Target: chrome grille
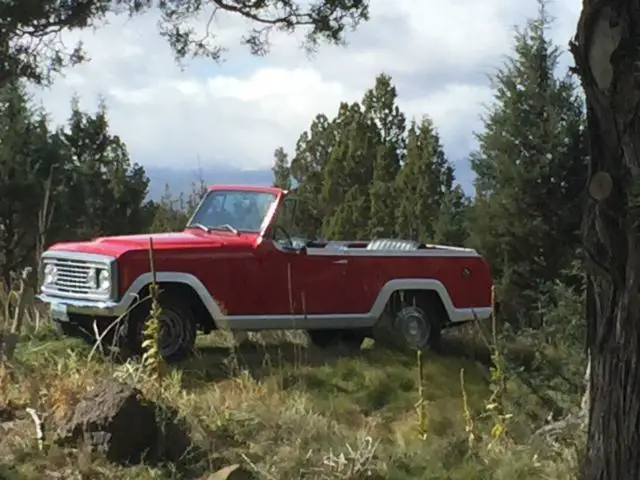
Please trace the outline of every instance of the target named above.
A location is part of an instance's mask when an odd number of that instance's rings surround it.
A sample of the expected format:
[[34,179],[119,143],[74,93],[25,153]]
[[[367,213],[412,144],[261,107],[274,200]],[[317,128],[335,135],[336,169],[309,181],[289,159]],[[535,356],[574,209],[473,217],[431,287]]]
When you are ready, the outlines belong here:
[[89,278],[92,268],[104,267],[104,265],[98,265],[94,263],[78,260],[56,259],[51,259],[51,263],[56,266],[57,274],[53,287],[61,293],[78,294],[82,295],[91,294],[95,287],[92,289],[93,283]]
[[[42,260],[42,268],[43,280],[41,292],[56,296],[94,300],[105,300],[111,296],[115,275],[113,259],[105,256],[81,253],[76,254],[68,252],[45,253]],[[108,291],[98,290],[97,272],[107,270],[111,279],[111,287]],[[48,278],[46,271],[54,266],[55,274]]]

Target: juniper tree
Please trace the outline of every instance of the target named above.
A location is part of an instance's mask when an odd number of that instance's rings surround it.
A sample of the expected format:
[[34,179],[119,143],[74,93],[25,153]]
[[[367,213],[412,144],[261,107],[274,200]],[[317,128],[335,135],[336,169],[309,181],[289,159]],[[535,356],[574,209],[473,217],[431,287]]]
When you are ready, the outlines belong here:
[[322,189],[320,199],[326,211],[323,223],[323,236],[333,239],[361,238],[368,235],[370,205],[369,188],[373,179],[374,162],[380,141],[379,131],[376,124],[364,111],[359,103],[343,104],[334,122],[336,133],[331,154],[324,168]]
[[272,168],[273,178],[273,186],[287,190],[291,189],[292,184],[291,179],[291,172],[290,165],[287,153],[282,147],[278,147],[274,153],[274,163]]
[[408,130],[405,162],[397,178],[396,185],[397,191],[402,192],[397,211],[396,222],[396,232],[401,236],[427,242],[433,242],[436,230],[436,225],[445,196],[451,191],[453,182],[453,168],[446,158],[439,136],[431,119],[424,117],[420,123],[413,122]]
[[373,163],[373,170],[372,181],[369,191],[369,215],[368,236],[377,237],[389,237],[395,235],[395,215],[398,204],[399,193],[396,189],[395,180],[403,161],[405,144],[406,122],[405,116],[397,104],[398,94],[390,76],[381,73],[376,79],[374,87],[366,92],[362,101],[365,115],[376,125],[379,133],[379,144],[372,159]]
[[130,161],[126,146],[119,137],[110,133],[106,106],[101,103],[94,115],[80,110],[77,99],[73,99],[71,104],[72,110],[68,123],[56,133],[62,141],[62,154],[66,157],[64,163],[64,176],[60,179],[65,182],[66,201],[59,207],[64,210],[63,218],[74,218],[76,228],[66,234],[68,239],[75,238],[85,239],[106,233],[115,234],[136,233],[143,224],[142,220],[146,217],[143,206],[146,198],[149,181],[143,167]]
[[321,199],[325,167],[333,151],[336,134],[335,124],[323,114],[319,114],[313,120],[308,130],[302,133],[297,142],[295,153],[291,161],[290,169],[292,179],[296,182],[295,191],[298,202],[296,210],[296,223],[301,235],[311,238],[317,238],[321,233],[322,224],[327,212],[324,204]]
[[569,266],[575,257],[579,242],[581,195],[585,180],[584,125],[583,103],[571,78],[555,76],[560,50],[548,38],[546,32],[551,22],[542,3],[539,14],[514,35],[514,53],[493,77],[494,101],[484,120],[484,131],[478,135],[479,149],[470,156],[471,165],[475,175],[476,198],[470,218],[471,243],[490,260],[498,285],[504,313],[510,320],[531,323],[539,284],[543,282],[558,279],[561,272]]

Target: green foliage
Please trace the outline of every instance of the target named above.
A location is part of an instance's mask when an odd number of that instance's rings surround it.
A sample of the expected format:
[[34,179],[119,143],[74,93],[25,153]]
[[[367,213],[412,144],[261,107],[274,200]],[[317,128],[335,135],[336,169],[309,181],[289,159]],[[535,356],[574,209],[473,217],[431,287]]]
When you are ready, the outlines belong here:
[[438,244],[463,246],[467,244],[469,234],[467,221],[472,201],[465,193],[460,185],[457,185],[452,189],[444,194],[440,206],[440,211],[434,226],[434,242]]
[[[471,155],[471,165],[476,175],[476,198],[470,215],[471,245],[479,249],[489,260],[500,285],[499,295],[507,318],[515,319],[517,312],[531,311],[532,302],[537,298],[536,288],[539,282],[556,279],[576,256],[578,246],[582,192],[585,184],[585,154],[583,105],[573,81],[569,78],[556,78],[554,74],[560,53],[559,49],[548,40],[546,31],[551,22],[542,3],[539,16],[529,21],[524,29],[515,34],[515,53],[494,76],[495,101],[485,119],[485,130],[477,135],[480,149]],[[525,325],[535,320],[522,318]]]
[[[125,145],[118,137],[110,134],[106,108],[102,103],[94,115],[82,112],[76,101],[72,102],[72,112],[68,124],[56,130],[51,129],[46,115],[32,105],[22,85],[16,82],[0,90],[0,166],[0,276],[8,283],[9,272],[35,263],[40,240],[44,246],[60,240],[86,239],[107,233],[113,234],[135,232],[149,224],[149,216],[145,203],[148,181],[143,168],[130,162]],[[48,182],[50,186],[47,211],[43,213]],[[45,222],[35,221],[42,216]]]
[[[542,283],[538,289],[540,295],[532,314],[537,320],[536,328],[520,328],[516,330],[507,324],[501,335],[500,342],[507,345],[517,341],[523,342],[533,350],[533,355],[526,369],[518,363],[518,358],[510,358],[508,362],[509,375],[516,377],[535,396],[548,412],[551,419],[556,420],[576,411],[580,397],[584,391],[584,376],[587,359],[584,346],[586,335],[585,308],[585,293],[584,284],[577,287],[558,281]],[[515,401],[512,408],[519,409],[523,407],[521,401]],[[539,416],[531,412],[532,420]]]
[[151,201],[149,207],[152,212],[152,222],[149,231],[153,233],[182,231],[186,226],[188,221],[209,188],[201,177],[197,182],[192,183],[191,187],[191,191],[187,197],[181,191],[175,198],[170,190],[169,186],[165,184],[165,191],[159,202]]
[[[425,116],[420,124],[413,122],[408,131],[406,157],[404,165],[397,178],[398,191],[403,192],[398,208],[396,231],[402,232],[412,238],[418,239],[424,242],[433,242],[436,236],[436,229],[445,199],[452,193],[454,175],[453,168],[447,160],[441,143],[433,122]],[[439,228],[445,228],[444,224]]]
[[290,190],[292,186],[290,164],[287,153],[282,147],[278,147],[274,153],[274,163],[272,170],[274,177],[273,186],[286,190]]
[[355,233],[366,231],[368,222],[367,215],[363,217],[360,213],[369,209],[369,200],[363,190],[371,184],[373,177],[373,159],[375,158],[378,141],[378,129],[372,120],[368,117],[359,103],[347,104],[343,103],[340,107],[338,116],[333,120],[338,134],[334,140],[331,152],[323,171],[323,184],[319,200],[324,206],[326,212],[322,228],[323,236],[330,238],[344,238]]
[[102,102],[94,115],[82,112],[79,108],[78,100],[73,98],[71,115],[67,125],[56,133],[60,140],[62,155],[66,159],[65,166],[59,169],[61,180],[65,186],[64,192],[60,192],[60,203],[58,210],[64,218],[73,218],[77,226],[71,235],[65,231],[66,239],[89,239],[104,233],[117,234],[137,233],[147,218],[144,206],[149,181],[143,168],[137,164],[131,164],[126,147],[120,138],[110,134],[106,107]]
[[33,261],[37,231],[36,218],[41,206],[44,193],[44,180],[54,162],[58,159],[60,153],[51,148],[50,136],[43,113],[35,109],[29,101],[22,85],[15,83],[0,91],[0,180],[0,265],[3,278],[8,286],[9,272],[14,271]]
[[153,214],[153,220],[150,229],[150,233],[171,232],[182,230],[185,226],[188,220],[186,202],[182,193],[175,199],[170,190],[169,185],[165,185],[165,192],[158,202],[152,202]]
[[333,148],[333,143],[336,136],[336,129],[334,123],[323,114],[318,114],[312,122],[308,131],[304,132],[297,141],[295,155],[291,161],[291,175],[296,184],[295,193],[299,201],[297,209],[297,221],[301,234],[312,239],[319,234],[325,214],[325,207],[319,200],[321,192],[325,166]]
[[[286,345],[261,358],[230,382],[218,383],[220,357],[208,364],[206,355],[193,359],[197,367],[168,372],[156,393],[195,425],[192,435],[206,439],[206,451],[213,451],[211,441],[238,443],[213,460],[244,461],[247,451],[264,476],[283,478],[305,471],[324,471],[333,478],[347,478],[344,470],[379,473],[382,478],[568,478],[577,464],[574,448],[544,449],[529,438],[534,429],[575,409],[582,390],[584,321],[584,297],[578,243],[580,192],[584,184],[584,117],[582,104],[570,79],[554,77],[559,51],[544,35],[549,22],[542,7],[540,15],[515,35],[515,54],[494,77],[495,99],[470,162],[477,175],[475,200],[468,198],[456,183],[454,165],[447,159],[437,128],[426,112],[420,120],[408,119],[398,105],[397,91],[390,76],[381,73],[359,102],[340,104],[333,119],[320,113],[300,136],[290,157],[281,147],[274,152],[274,185],[293,190],[298,198],[297,223],[303,236],[345,239],[396,236],[428,242],[475,246],[489,258],[499,283],[499,299],[516,328],[507,327],[487,351],[464,344],[462,359],[451,355],[457,334],[449,331],[446,359],[433,354],[415,370],[411,360],[380,349],[365,350],[358,356],[306,365],[283,365],[279,372],[265,372],[266,358],[282,358]],[[181,231],[207,188],[203,181],[193,184],[192,194],[173,196],[168,187],[159,202],[145,202],[148,182],[143,168],[130,161],[124,142],[110,133],[106,106],[100,104],[94,113],[82,112],[74,99],[67,124],[52,131],[45,114],[33,106],[16,76],[39,82],[78,56],[65,58],[55,42],[21,50],[12,49],[23,36],[47,36],[56,20],[63,29],[82,28],[117,5],[135,15],[155,8],[150,1],[88,0],[81,5],[8,1],[0,5],[0,58],[6,68],[0,71],[0,220],[0,272],[7,283],[10,271],[34,263],[40,244],[107,234]],[[232,1],[218,7],[249,18],[266,28],[253,30],[245,41],[254,54],[266,53],[268,30],[308,27],[308,46],[322,40],[340,43],[346,27],[368,17],[366,0],[326,0],[302,6],[290,1],[249,3]],[[43,411],[52,411],[101,376],[117,374],[107,365],[88,362],[73,366],[60,342],[54,356],[60,362],[30,366],[29,373],[43,378],[7,388],[0,375],[0,403],[41,397]],[[209,37],[199,42],[185,25],[208,6],[208,2],[161,2],[161,30],[180,59],[192,54],[219,57],[221,50]],[[146,332],[144,362],[148,376],[159,376],[157,348],[160,324],[151,321]],[[363,449],[342,456],[332,453],[346,442],[357,442]],[[27,344],[18,348],[17,363],[43,346]],[[42,215],[49,180],[52,214]],[[429,437],[415,443],[415,420]],[[357,439],[353,432],[360,429],[377,440]],[[30,457],[42,463],[65,455],[43,457],[36,453]],[[49,467],[33,469],[38,479],[52,471]],[[1,456],[20,469],[26,468],[11,456]],[[240,356],[250,362],[259,348]],[[294,438],[282,440],[282,432],[295,432]],[[413,410],[419,388],[418,420]],[[159,305],[155,302],[151,317],[159,316]],[[64,470],[76,477],[75,466]],[[37,24],[40,34],[28,30]],[[31,458],[20,450],[20,459]]]
[[[72,413],[79,398],[107,377],[127,378],[148,398],[180,417],[192,443],[188,458],[181,464],[159,463],[122,467],[109,462],[101,453],[84,456],[81,446],[67,445],[62,449],[53,442],[44,454],[36,448],[31,419],[18,416],[15,421],[5,422],[0,450],[0,472],[10,478],[41,479],[54,470],[69,479],[83,475],[93,478],[205,478],[223,465],[238,464],[252,468],[258,478],[298,478],[303,471],[307,478],[345,479],[362,478],[407,479],[492,479],[535,478],[576,479],[582,438],[560,443],[533,439],[528,432],[542,426],[548,410],[542,408],[537,418],[531,418],[530,411],[538,408],[535,396],[513,384],[504,394],[511,417],[509,425],[510,438],[491,444],[492,419],[479,416],[489,395],[488,370],[473,357],[488,350],[466,335],[458,344],[455,336],[446,338],[446,356],[425,353],[421,376],[414,357],[378,348],[364,348],[360,354],[344,357],[324,356],[300,343],[303,339],[257,335],[243,345],[231,347],[221,332],[199,338],[200,355],[175,368],[169,367],[159,389],[157,378],[145,374],[142,367],[131,362],[121,365],[86,358],[86,348],[79,342],[57,340],[50,335],[24,338],[17,350],[12,372],[0,371],[0,411],[18,413],[37,398],[38,412],[45,420],[52,438],[59,418]],[[422,381],[423,389],[422,401],[429,435],[424,440],[415,433],[419,416],[414,405]],[[466,404],[478,435],[469,446],[463,409]],[[464,369],[464,403],[458,375]],[[232,373],[220,366],[234,364]],[[230,348],[235,348],[235,359],[229,359]],[[516,410],[513,401],[521,402]]]
[[374,88],[365,93],[362,103],[366,114],[376,126],[378,131],[378,139],[369,194],[370,200],[370,213],[368,225],[368,235],[372,237],[391,237],[395,235],[395,224],[396,200],[400,191],[396,188],[395,180],[400,170],[404,155],[406,120],[405,116],[396,103],[398,95],[390,76],[383,74],[377,77]]
[[[297,214],[302,234],[310,238],[320,236],[331,239],[359,239],[397,236],[422,240],[462,243],[466,240],[466,213],[469,203],[460,186],[454,184],[454,168],[447,160],[434,125],[426,116],[419,126],[414,122],[407,128],[406,117],[397,104],[397,91],[389,75],[381,74],[376,79],[374,87],[366,91],[361,102],[340,105],[336,116],[331,120],[323,114],[316,117],[308,130],[300,136],[289,169],[299,203]],[[275,185],[287,176],[285,154],[279,148],[273,170]]]
[[45,83],[51,80],[51,75],[70,65],[84,60],[80,43],[70,51],[59,38],[60,32],[86,28],[100,24],[108,13],[135,16],[145,14],[159,14],[159,34],[167,40],[178,61],[190,56],[219,60],[224,50],[207,27],[206,31],[193,29],[193,25],[205,14],[212,21],[217,14],[231,13],[249,20],[253,25],[241,39],[253,55],[264,55],[270,50],[269,34],[275,30],[289,32],[302,29],[305,34],[304,48],[312,51],[320,43],[343,44],[346,32],[369,18],[368,0],[319,0],[308,2],[293,0],[271,0],[252,2],[233,0],[226,2],[205,2],[198,0],[189,0],[178,2],[155,2],[151,0],[85,0],[81,2],[53,0],[5,0],[0,3],[0,87],[11,80],[24,79],[38,83]]

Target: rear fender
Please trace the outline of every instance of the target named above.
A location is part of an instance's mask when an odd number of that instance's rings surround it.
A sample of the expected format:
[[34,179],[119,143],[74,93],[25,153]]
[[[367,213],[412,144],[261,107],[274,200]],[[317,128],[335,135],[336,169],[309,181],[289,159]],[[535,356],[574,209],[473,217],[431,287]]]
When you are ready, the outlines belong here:
[[458,323],[476,319],[481,320],[488,318],[491,315],[492,309],[490,305],[480,308],[456,308],[453,303],[445,285],[440,281],[433,279],[410,279],[395,279],[388,282],[384,285],[371,310],[371,317],[378,318],[382,315],[387,304],[392,295],[396,292],[411,290],[418,290],[431,291],[437,294],[441,301],[448,318],[451,323]]

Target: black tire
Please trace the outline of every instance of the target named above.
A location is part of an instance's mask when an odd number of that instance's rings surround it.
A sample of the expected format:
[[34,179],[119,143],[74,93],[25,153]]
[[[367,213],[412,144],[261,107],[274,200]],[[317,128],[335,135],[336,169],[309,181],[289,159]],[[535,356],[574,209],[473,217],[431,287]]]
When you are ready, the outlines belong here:
[[[166,363],[174,363],[191,356],[194,351],[196,336],[196,323],[195,316],[192,310],[182,303],[170,298],[160,300],[161,306],[160,322],[162,329],[160,352]],[[128,319],[124,320],[118,332],[118,340],[119,346],[126,356],[138,356],[142,354],[143,331],[149,318],[150,303],[146,303],[137,307],[130,313]]]
[[418,306],[407,306],[400,311],[394,318],[394,325],[400,334],[403,342],[405,346],[413,350],[420,350],[433,349],[438,346],[439,341],[441,337],[441,330],[440,323],[436,316]]
[[408,305],[401,308],[394,314],[385,313],[380,318],[374,328],[374,339],[377,343],[390,348],[405,350],[439,350],[440,346],[442,323],[437,313],[415,305]]

